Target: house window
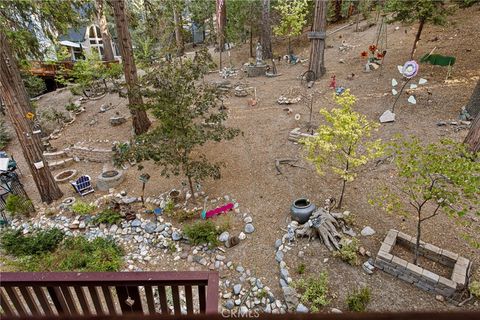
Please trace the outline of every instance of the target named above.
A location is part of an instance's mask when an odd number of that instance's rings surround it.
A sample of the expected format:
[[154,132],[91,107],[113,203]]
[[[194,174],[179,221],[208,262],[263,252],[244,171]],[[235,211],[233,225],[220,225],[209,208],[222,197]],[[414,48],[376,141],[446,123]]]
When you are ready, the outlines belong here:
[[92,25],[89,29],[88,33],[91,52],[94,52],[95,49],[100,56],[101,57],[103,57],[103,43],[100,30],[98,26]]

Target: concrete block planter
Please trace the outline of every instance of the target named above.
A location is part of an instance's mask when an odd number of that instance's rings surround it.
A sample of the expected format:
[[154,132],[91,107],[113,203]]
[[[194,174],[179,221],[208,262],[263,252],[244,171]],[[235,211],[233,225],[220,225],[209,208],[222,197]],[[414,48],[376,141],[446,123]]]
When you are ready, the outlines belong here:
[[111,170],[101,173],[97,178],[97,188],[102,191],[107,191],[111,188],[113,188],[117,186],[123,182],[124,178],[123,171],[119,170]]
[[461,291],[468,285],[468,281],[471,271],[471,261],[456,254],[425,242],[420,242],[419,255],[452,269],[450,278],[443,277],[426,269],[422,268],[392,254],[393,247],[397,244],[402,245],[413,252],[415,247],[415,238],[396,230],[391,229],[387,234],[380,248],[375,260],[375,266],[390,274],[414,285],[423,290],[448,297],[452,297],[457,292]]

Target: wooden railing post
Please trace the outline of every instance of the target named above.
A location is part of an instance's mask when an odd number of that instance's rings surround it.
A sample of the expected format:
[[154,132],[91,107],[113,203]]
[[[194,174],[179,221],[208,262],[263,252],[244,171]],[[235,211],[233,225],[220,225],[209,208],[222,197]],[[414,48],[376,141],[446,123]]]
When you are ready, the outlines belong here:
[[[87,273],[66,272],[38,273],[22,273],[0,272],[0,295],[0,305],[6,316],[13,316],[17,314],[21,316],[42,316],[41,310],[49,317],[70,315],[75,316],[108,315],[112,316],[117,315],[119,305],[121,311],[121,316],[134,313],[155,315],[158,308],[164,315],[171,313],[166,294],[166,287],[170,287],[172,291],[173,305],[173,314],[179,315],[185,307],[188,314],[193,314],[196,309],[201,313],[214,314],[218,313],[218,272],[200,272],[109,272],[101,273],[97,272]],[[198,287],[198,306],[194,307],[193,287]],[[154,288],[158,288],[159,307],[155,306]],[[185,288],[185,303],[180,298],[180,286]],[[147,301],[144,309],[141,301]],[[145,287],[144,291],[140,291],[139,287]]]

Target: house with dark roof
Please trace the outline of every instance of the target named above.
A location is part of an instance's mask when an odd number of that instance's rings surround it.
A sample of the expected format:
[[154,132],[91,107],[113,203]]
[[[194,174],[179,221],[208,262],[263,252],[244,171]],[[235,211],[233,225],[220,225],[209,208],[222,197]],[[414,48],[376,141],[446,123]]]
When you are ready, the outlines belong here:
[[[59,44],[68,48],[72,61],[82,59],[86,54],[90,54],[96,52],[103,57],[103,43],[99,26],[93,23],[85,27],[73,28],[68,30],[66,34],[59,37]],[[121,60],[120,52],[118,47],[113,38],[111,44],[115,59]]]

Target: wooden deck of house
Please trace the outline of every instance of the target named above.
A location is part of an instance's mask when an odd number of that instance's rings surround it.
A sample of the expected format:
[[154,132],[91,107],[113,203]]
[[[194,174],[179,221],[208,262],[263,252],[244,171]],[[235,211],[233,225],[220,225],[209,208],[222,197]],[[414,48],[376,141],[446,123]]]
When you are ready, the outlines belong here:
[[0,273],[0,305],[3,312],[0,317],[19,317],[23,318],[38,317],[44,317],[49,318],[70,316],[79,317],[108,316],[124,316],[128,314],[147,315],[179,315],[184,313],[188,315],[197,314],[218,314],[218,272],[200,272],[96,272],[88,273],[66,272],[38,273],[4,272]]
[[64,74],[66,70],[70,70],[73,69],[74,61],[52,62],[34,61],[30,61],[30,67],[29,71],[32,75],[45,78],[55,78],[57,75]]

